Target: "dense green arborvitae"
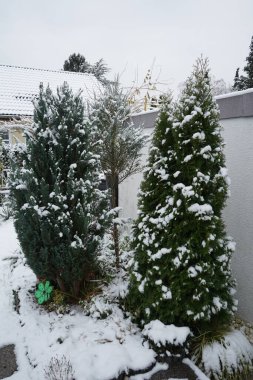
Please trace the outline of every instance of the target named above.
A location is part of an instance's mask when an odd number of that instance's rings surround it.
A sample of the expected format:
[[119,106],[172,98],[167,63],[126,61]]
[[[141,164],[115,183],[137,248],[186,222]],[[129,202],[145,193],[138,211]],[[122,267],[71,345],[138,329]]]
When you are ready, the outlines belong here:
[[163,99],[159,116],[156,122],[155,129],[149,154],[148,164],[144,172],[144,176],[138,196],[138,217],[133,226],[133,238],[132,247],[135,253],[135,262],[128,295],[128,303],[137,320],[145,322],[155,319],[159,319],[164,322],[172,322],[171,313],[173,313],[171,299],[171,281],[174,277],[173,269],[171,265],[172,256],[170,255],[171,249],[171,242],[170,237],[172,225],[171,224],[175,211],[173,195],[173,186],[177,181],[176,156],[173,126],[173,108],[170,97]]
[[222,211],[227,196],[228,178],[222,151],[223,145],[220,133],[219,116],[218,108],[212,96],[208,66],[206,61],[199,60],[191,77],[187,80],[185,89],[174,114],[174,123],[162,113],[157,124],[148,168],[141,189],[139,200],[140,213],[135,225],[133,245],[135,253],[135,264],[130,288],[129,299],[136,316],[140,321],[147,322],[156,318],[165,323],[184,324],[198,328],[213,320],[217,320],[221,323],[227,322],[235,309],[233,297],[233,282],[231,278],[230,259],[235,244],[226,236],[222,216]]
[[94,154],[95,129],[85,120],[84,107],[81,94],[74,96],[66,83],[58,91],[54,96],[48,87],[45,92],[41,87],[38,101],[35,107],[33,133],[28,139],[26,152],[22,153],[22,160],[21,168],[16,165],[12,174],[11,191],[16,201],[15,220],[15,226],[22,249],[27,259],[28,264],[40,279],[46,279],[58,285],[62,290],[78,296],[90,274],[95,272],[97,268],[96,259],[100,238],[103,234],[108,223],[108,202],[106,194],[98,190],[100,170],[99,157]]

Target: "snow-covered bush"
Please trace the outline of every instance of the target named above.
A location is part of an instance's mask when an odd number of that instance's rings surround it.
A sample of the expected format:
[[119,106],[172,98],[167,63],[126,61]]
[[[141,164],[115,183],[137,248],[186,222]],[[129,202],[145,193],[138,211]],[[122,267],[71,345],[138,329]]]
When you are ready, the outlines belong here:
[[72,366],[71,362],[64,356],[59,359],[58,357],[52,357],[48,366],[45,370],[45,379],[48,380],[75,380],[73,367]]
[[233,330],[219,337],[213,338],[211,342],[209,342],[204,339],[198,345],[195,350],[195,354],[192,356],[197,365],[201,366],[205,373],[211,380],[230,379],[236,379],[241,380],[246,373],[252,370],[253,358],[253,347],[243,333],[238,330]]
[[[117,269],[115,266],[115,258],[114,245],[113,234],[111,230],[110,232],[105,234],[101,244],[101,248],[99,252],[97,257],[100,270],[104,278],[112,278],[117,275]],[[129,262],[132,257],[132,252],[130,248],[131,232],[132,221],[127,218],[117,218],[117,223],[119,235],[119,247],[121,253],[119,259],[119,267],[125,271],[129,268],[128,267]]]
[[108,234],[105,237],[100,253],[98,256],[98,262],[103,274],[104,281],[97,283],[97,287],[92,297],[89,297],[85,300],[80,302],[86,315],[89,315],[97,319],[105,319],[115,311],[120,305],[124,304],[124,300],[127,294],[129,283],[129,277],[128,266],[132,258],[132,251],[129,251],[129,238],[125,235],[120,235],[120,245],[121,249],[120,264],[120,270],[116,270],[114,263],[114,253],[112,250],[112,236]]
[[2,139],[0,135],[0,176],[2,175],[3,165],[3,160],[2,153],[3,155],[3,150],[2,146],[3,148]]
[[38,100],[35,106],[33,133],[28,136],[27,149],[18,156],[11,175],[11,192],[16,201],[15,214],[15,226],[20,243],[28,264],[39,278],[49,280],[55,286],[77,298],[89,279],[98,273],[97,256],[101,240],[113,216],[109,211],[109,202],[107,193],[99,190],[101,169],[98,155],[94,153],[98,142],[95,129],[87,120],[81,94],[74,95],[65,82],[55,96],[48,87],[45,91],[41,86]]
[[9,219],[13,216],[13,212],[10,201],[8,198],[7,200],[5,196],[2,201],[2,206],[0,208],[0,217],[5,221]]
[[219,111],[212,95],[208,64],[205,59],[198,60],[174,111],[169,99],[162,108],[156,126],[147,166],[139,195],[139,213],[134,225],[133,247],[135,254],[135,262],[133,267],[128,299],[129,308],[136,319],[142,324],[158,319],[165,324],[174,324],[178,326],[189,326],[194,333],[199,329],[205,331],[211,321],[217,320],[222,324],[228,323],[236,308],[234,298],[234,282],[231,277],[230,260],[235,245],[226,235],[221,213],[228,194],[228,181],[219,122]]
[[104,319],[111,315],[113,311],[113,305],[108,300],[105,296],[101,295],[93,297],[90,301],[91,302],[82,302],[81,304],[83,307],[84,313],[89,316],[91,316],[96,319]]
[[192,335],[190,329],[187,327],[178,327],[172,324],[168,325],[163,324],[160,320],[154,320],[144,326],[143,335],[147,337],[151,343],[155,348],[155,350],[162,348],[162,353],[165,350],[169,351],[172,354],[177,354],[186,351],[188,344],[188,338]]
[[101,247],[98,253],[97,260],[100,270],[100,272],[104,278],[109,280],[111,278],[116,274],[115,261],[114,244],[112,236],[112,233],[109,232],[105,234],[101,243]]

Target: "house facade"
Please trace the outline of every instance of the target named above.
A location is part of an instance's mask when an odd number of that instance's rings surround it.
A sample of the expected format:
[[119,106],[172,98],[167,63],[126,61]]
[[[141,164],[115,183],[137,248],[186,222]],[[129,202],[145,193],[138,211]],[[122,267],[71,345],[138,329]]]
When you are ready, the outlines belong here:
[[[54,93],[57,89],[66,81],[75,93],[81,90],[84,101],[91,99],[95,93],[101,92],[101,86],[96,78],[91,74],[51,70],[47,70],[5,65],[0,65],[0,137],[3,143],[12,145],[18,143],[25,143],[25,130],[31,128],[34,106],[33,102],[38,96],[40,83],[45,87],[49,86]],[[0,180],[0,186],[4,188],[7,168],[1,171]]]
[[34,107],[33,102],[38,96],[40,83],[45,87],[49,86],[53,92],[66,81],[74,92],[82,91],[84,101],[89,99],[100,90],[101,86],[95,77],[91,74],[51,70],[47,70],[5,65],[0,65],[0,135],[5,142],[9,141],[12,144],[19,142],[25,142],[23,130],[31,125]]
[[[232,270],[237,282],[237,297],[239,301],[238,310],[241,317],[248,321],[253,322],[253,89],[223,95],[215,97],[220,109],[220,123],[222,127],[222,133],[225,144],[225,150],[226,162],[231,180],[231,195],[227,202],[224,212],[224,218],[228,234],[232,236],[236,243],[236,251],[232,259]],[[120,187],[119,203],[123,209],[122,213],[124,217],[128,217],[135,218],[137,214],[137,194],[142,177],[142,172],[125,180]],[[145,134],[152,135],[154,128],[155,121],[158,115],[158,111],[151,111],[133,116],[133,121],[136,125],[143,124]],[[148,146],[143,152],[143,163],[145,164],[148,152]]]

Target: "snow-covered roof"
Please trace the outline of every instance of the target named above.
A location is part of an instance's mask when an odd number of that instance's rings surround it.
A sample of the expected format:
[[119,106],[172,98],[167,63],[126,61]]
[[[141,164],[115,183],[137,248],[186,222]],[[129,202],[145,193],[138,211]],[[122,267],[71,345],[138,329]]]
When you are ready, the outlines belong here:
[[4,65],[0,65],[0,116],[32,116],[34,107],[32,102],[38,93],[40,82],[45,86],[49,85],[53,92],[66,81],[75,93],[81,88],[84,100],[88,99],[93,96],[94,92],[99,92],[100,85],[96,78],[90,74],[62,71],[47,70],[30,68]]

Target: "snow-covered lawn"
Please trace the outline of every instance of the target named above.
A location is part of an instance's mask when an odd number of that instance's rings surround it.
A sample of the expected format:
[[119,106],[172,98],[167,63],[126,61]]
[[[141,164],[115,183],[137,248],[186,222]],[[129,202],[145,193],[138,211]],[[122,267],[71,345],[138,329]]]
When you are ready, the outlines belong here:
[[[123,315],[120,309],[114,306],[112,314],[103,320],[85,316],[81,308],[76,307],[68,314],[63,315],[52,312],[48,313],[34,302],[33,292],[29,292],[36,285],[36,277],[26,264],[18,243],[12,221],[8,221],[0,224],[0,298],[1,302],[0,315],[1,332],[0,337],[0,347],[9,344],[15,344],[18,367],[18,371],[9,378],[15,380],[41,380],[45,379],[44,369],[48,366],[51,358],[57,356],[60,360],[63,355],[70,361],[74,370],[76,380],[110,380],[124,370],[130,369],[140,369],[148,367],[154,361],[155,352],[143,344],[143,338],[139,330],[127,319]],[[20,305],[19,314],[14,307],[14,301],[13,290],[19,291]]]

